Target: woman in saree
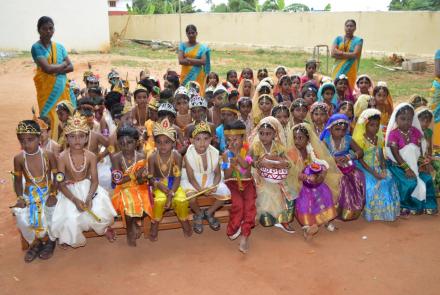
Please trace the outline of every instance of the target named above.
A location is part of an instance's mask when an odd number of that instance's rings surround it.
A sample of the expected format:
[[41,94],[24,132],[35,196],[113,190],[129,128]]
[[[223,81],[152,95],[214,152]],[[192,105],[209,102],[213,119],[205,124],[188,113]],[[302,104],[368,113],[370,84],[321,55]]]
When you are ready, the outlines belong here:
[[199,83],[200,87],[200,95],[205,95],[206,76],[210,73],[210,50],[207,46],[197,42],[197,28],[193,25],[188,25],[186,28],[186,34],[189,41],[180,43],[178,51],[178,60],[180,65],[182,65],[182,69],[180,77],[180,81],[181,85],[186,86],[188,82],[195,81]]
[[37,26],[38,32],[40,36],[40,40],[33,44],[31,51],[33,59],[37,66],[36,73],[34,77],[34,81],[37,93],[37,99],[39,108],[40,116],[45,116],[50,118],[51,122],[51,139],[58,140],[58,117],[56,113],[56,107],[57,103],[63,100],[69,101],[76,107],[76,101],[75,96],[70,88],[66,73],[73,72],[73,66],[67,54],[67,51],[61,44],[51,41],[54,31],[54,22],[50,17],[44,16],[38,20]]
[[350,19],[345,22],[345,36],[339,36],[334,40],[331,51],[331,55],[335,60],[332,76],[334,81],[338,77],[343,74],[348,77],[349,85],[349,89],[350,93],[354,90],[358,69],[359,68],[361,55],[363,43],[363,39],[354,35],[356,28],[356,21]]

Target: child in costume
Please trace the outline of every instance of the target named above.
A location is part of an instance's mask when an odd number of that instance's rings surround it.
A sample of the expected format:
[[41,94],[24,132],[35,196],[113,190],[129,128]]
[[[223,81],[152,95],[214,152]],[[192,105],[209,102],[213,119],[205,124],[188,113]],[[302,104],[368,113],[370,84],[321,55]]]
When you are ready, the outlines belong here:
[[306,122],[306,118],[308,113],[308,105],[305,100],[301,98],[296,98],[293,102],[290,107],[291,119],[292,123],[291,124],[292,126],[301,123]]
[[225,134],[228,140],[228,148],[223,155],[223,162],[222,167],[224,171],[224,175],[225,183],[228,187],[231,193],[232,204],[230,212],[230,217],[227,229],[227,235],[232,241],[241,236],[239,249],[242,253],[246,253],[249,247],[248,240],[251,233],[251,229],[255,226],[256,208],[255,204],[256,196],[256,191],[255,184],[252,178],[251,171],[252,158],[248,153],[249,146],[244,143],[246,139],[246,127],[242,121],[238,120],[225,125]]
[[240,113],[236,106],[236,104],[230,103],[229,103],[222,105],[221,110],[222,124],[217,127],[216,130],[216,136],[218,140],[219,144],[219,148],[220,152],[223,152],[226,148],[227,144],[226,139],[224,133],[224,125],[236,120],[237,120]]
[[320,136],[320,140],[325,143],[330,153],[334,158],[338,167],[341,171],[343,175],[340,182],[341,191],[338,197],[338,217],[344,221],[356,220],[361,214],[365,203],[365,177],[362,171],[356,168],[354,161],[362,158],[363,152],[352,138],[347,131],[349,127],[349,120],[347,116],[343,114],[334,114],[329,119],[324,130]]
[[422,145],[423,158],[424,158],[426,165],[421,165],[421,169],[426,172],[431,173],[433,176],[435,190],[436,188],[437,197],[440,197],[440,159],[437,157],[433,157],[433,142],[432,144],[433,136],[433,131],[431,127],[433,120],[433,112],[426,106],[421,106],[415,109],[416,116],[417,116],[424,134],[421,145]]
[[177,113],[172,104],[171,104],[167,102],[163,103],[159,104],[157,115],[158,113],[158,120],[156,121],[160,122],[164,119],[167,118],[170,123],[172,127],[176,130],[176,142],[175,148],[179,153],[184,154],[186,150],[186,149],[183,144],[184,142],[184,137],[182,132],[179,126],[175,125],[175,124]]
[[304,85],[303,85],[301,93],[301,96],[306,102],[309,106],[313,104],[317,99],[317,95],[318,89],[315,84],[311,82],[308,82]]
[[273,107],[277,105],[277,103],[273,96],[270,94],[263,94],[257,97],[254,96],[254,99],[252,103],[252,112],[253,122],[255,126],[259,124],[260,120],[271,115],[271,111]]
[[237,103],[237,107],[240,113],[239,118],[239,120],[243,121],[246,126],[246,133],[248,136],[251,132],[253,128],[253,122],[251,117],[252,105],[252,99],[249,97],[240,97]]
[[[198,95],[194,95],[196,96],[191,97],[189,105],[191,115],[192,119],[192,123],[188,124],[185,128],[184,134],[185,142],[185,147],[190,145],[189,139],[191,138],[192,129],[193,130],[195,125],[201,122],[207,122],[210,127],[212,134],[215,134],[215,127],[213,123],[207,121],[208,113],[208,104],[205,98]],[[218,144],[216,138],[213,138],[212,144],[214,145]]]
[[185,237],[191,236],[192,232],[188,217],[189,211],[187,198],[185,193],[181,186],[181,180],[182,158],[180,154],[173,148],[176,140],[176,130],[166,118],[160,122],[155,122],[153,128],[153,132],[156,148],[148,158],[148,177],[153,188],[154,199],[153,214],[154,218],[152,221],[150,233],[150,240],[155,242],[158,238],[158,234],[159,224],[163,217],[164,211],[171,208],[175,211],[178,219],[182,226]]
[[380,125],[380,111],[375,109],[367,109],[361,113],[357,121],[353,134],[353,139],[363,151],[363,158],[357,162],[357,167],[364,172],[366,180],[366,202],[363,213],[364,218],[368,221],[375,221],[379,220],[386,221],[393,221],[399,216],[400,210],[399,193],[395,182],[390,173],[386,168],[383,152],[384,139]]
[[123,125],[118,128],[117,135],[118,141],[121,151],[112,156],[112,170],[113,182],[117,184],[112,199],[112,203],[118,214],[122,216],[123,221],[127,229],[127,242],[129,246],[136,246],[136,240],[140,235],[140,231],[137,225],[137,220],[142,219],[146,214],[153,219],[153,206],[148,187],[145,182],[146,170],[146,160],[143,154],[137,151],[136,148],[139,137],[137,129],[130,125]]
[[256,206],[257,208],[257,218],[262,225],[267,227],[271,226],[275,226],[280,228],[288,233],[293,233],[294,230],[290,223],[293,221],[293,210],[294,194],[287,189],[286,180],[289,167],[289,163],[285,155],[285,148],[280,137],[282,133],[282,127],[278,120],[271,115],[262,119],[256,128],[258,135],[253,139],[250,149],[250,153],[253,159],[253,165],[257,170],[253,173],[256,184],[257,194]]
[[317,95],[318,99],[316,100],[319,102],[323,102],[327,104],[329,112],[328,111],[330,117],[335,111],[338,107],[338,97],[336,93],[336,89],[333,83],[329,82],[325,82],[319,89]]
[[[193,230],[200,235],[203,231],[203,219],[207,220],[211,229],[216,231],[220,229],[220,223],[214,216],[215,212],[225,203],[225,201],[230,199],[230,192],[226,185],[221,180],[221,173],[219,161],[219,151],[211,145],[211,128],[207,123],[202,121],[195,126],[191,136],[191,140],[192,144],[189,146],[184,158],[186,170],[186,176],[182,180],[182,187],[190,199],[190,208],[194,211],[193,222]],[[203,195],[216,197],[216,201],[212,206],[203,212],[198,205],[195,197],[191,198],[192,195],[202,191],[206,191]]]
[[322,133],[327,122],[329,118],[329,113],[328,104],[324,102],[315,102],[310,108],[311,119],[313,127],[313,131],[314,130],[316,135],[318,136]]
[[208,120],[213,123],[215,127],[218,127],[221,123],[221,108],[224,104],[228,102],[228,94],[227,90],[223,85],[219,84],[215,89],[213,94],[212,103],[213,101],[213,106],[209,109]]
[[339,184],[342,174],[337,168],[334,160],[329,153],[324,144],[319,139],[313,130],[311,125],[306,123],[301,123],[292,127],[289,139],[289,148],[287,155],[292,165],[290,170],[289,181],[294,187],[294,190],[300,192],[295,201],[295,216],[303,228],[304,237],[307,239],[317,233],[319,225],[324,225],[330,231],[334,231],[335,227],[331,222],[337,215],[335,204],[340,191]]
[[357,76],[354,89],[353,94],[353,95],[356,100],[361,95],[367,95],[371,96],[373,94],[374,84],[372,80],[368,75],[364,74]]
[[290,113],[289,108],[285,105],[281,104],[277,106],[275,106],[272,110],[272,116],[274,117],[281,123],[282,127],[282,134],[280,134],[280,137],[284,146],[287,146],[287,141],[288,135],[291,129],[291,124]]
[[389,89],[386,83],[387,82],[379,81],[376,86],[373,90],[373,95],[375,103],[375,107],[381,112],[381,124],[383,127],[384,134],[386,130],[385,127],[388,125],[390,117],[393,111],[393,100],[390,93]]
[[280,87],[280,92],[277,94],[276,99],[279,104],[282,104],[288,107],[290,107],[290,105],[294,99],[291,89],[292,83],[290,77],[287,75],[281,77],[278,83],[279,89]]
[[317,64],[316,60],[310,60],[306,62],[305,69],[305,75],[301,77],[301,85],[303,85],[308,82],[312,82],[316,85],[318,85],[319,84],[315,76],[317,69]]
[[51,229],[53,236],[59,239],[59,243],[69,245],[73,247],[78,247],[86,245],[86,239],[82,232],[92,229],[99,235],[105,235],[110,242],[114,241],[116,236],[113,230],[110,226],[113,224],[116,213],[113,207],[108,193],[98,185],[97,161],[97,157],[85,148],[90,130],[84,117],[82,117],[77,111],[73,116],[68,119],[67,124],[64,130],[69,147],[61,153],[58,162],[58,169],[57,180],[59,187],[59,192],[57,196],[58,201],[54,211]]
[[240,83],[238,89],[239,97],[253,97],[253,96],[255,92],[255,87],[253,83],[253,80],[249,79],[243,79]]
[[189,97],[188,92],[185,87],[181,86],[175,91],[174,96],[175,104],[175,108],[177,111],[176,120],[176,124],[180,129],[183,132],[186,126],[192,122],[190,110],[189,112]]
[[425,172],[420,167],[426,164],[422,156],[422,151],[421,142],[423,137],[423,133],[417,116],[415,116],[413,107],[407,103],[400,103],[394,110],[389,121],[387,128],[387,132],[385,141],[388,166],[397,184],[400,196],[400,201],[401,213],[405,215],[410,214],[435,214],[438,212],[434,186],[431,175]]
[[35,258],[48,259],[52,256],[55,246],[55,238],[51,235],[50,228],[52,217],[56,202],[56,186],[51,182],[56,172],[56,160],[54,154],[39,147],[41,131],[38,122],[31,120],[24,120],[19,123],[16,132],[22,151],[14,157],[14,189],[17,196],[17,201],[15,205],[11,207],[16,218],[17,226],[23,237],[29,244],[29,248],[26,253],[24,259],[27,263],[32,262]]
[[[56,106],[56,111],[58,119],[58,123],[57,126],[51,126],[51,128],[55,128],[57,130],[53,130],[51,138],[56,141],[57,141],[58,144],[64,148],[65,144],[65,136],[63,131],[69,117],[69,116],[73,115],[74,110],[75,110],[71,102],[66,100],[64,100],[59,102]],[[52,121],[52,125],[54,124]]]

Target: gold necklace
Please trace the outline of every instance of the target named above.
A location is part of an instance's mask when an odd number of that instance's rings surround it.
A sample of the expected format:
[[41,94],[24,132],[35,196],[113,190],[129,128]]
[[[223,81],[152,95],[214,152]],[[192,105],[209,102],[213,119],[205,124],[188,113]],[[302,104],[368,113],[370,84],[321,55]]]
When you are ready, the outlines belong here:
[[364,137],[368,142],[374,146],[378,145],[377,144],[377,137],[375,134],[375,136],[372,140],[370,137],[369,138],[365,132]]
[[[159,153],[158,154],[159,169],[161,174],[163,178],[165,178],[169,176],[171,171],[171,165],[172,156],[173,156],[171,151],[171,154],[166,162],[167,163],[163,163],[162,159]],[[164,175],[163,171],[165,171],[168,170],[168,172],[166,176]]]

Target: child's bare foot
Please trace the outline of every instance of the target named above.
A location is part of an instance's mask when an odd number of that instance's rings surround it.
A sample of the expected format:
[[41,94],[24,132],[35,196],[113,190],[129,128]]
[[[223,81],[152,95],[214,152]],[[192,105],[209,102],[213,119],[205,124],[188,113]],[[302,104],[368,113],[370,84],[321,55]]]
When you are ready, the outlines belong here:
[[137,232],[133,232],[133,227],[130,228],[127,228],[127,244],[131,247],[136,247]]
[[308,240],[311,238],[318,232],[319,228],[315,223],[314,225],[310,226],[304,226],[303,229],[303,234],[305,239]]
[[159,222],[156,221],[151,223],[151,227],[149,237],[150,241],[154,242],[158,240],[158,234]]
[[239,246],[239,251],[243,253],[244,254],[248,253],[249,247],[248,237],[244,236],[241,236]]
[[188,220],[184,220],[186,221],[181,221],[181,223],[183,231],[185,237],[188,238],[192,236],[192,229],[190,224]]
[[108,228],[105,230],[104,236],[105,235],[109,242],[113,243],[116,239],[116,234],[114,230],[110,227],[106,227]]

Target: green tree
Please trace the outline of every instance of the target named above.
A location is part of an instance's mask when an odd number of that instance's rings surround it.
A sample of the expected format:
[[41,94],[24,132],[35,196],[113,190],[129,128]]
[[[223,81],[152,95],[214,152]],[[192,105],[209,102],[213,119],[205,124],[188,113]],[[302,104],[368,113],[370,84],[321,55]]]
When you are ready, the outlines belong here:
[[325,6],[324,11],[331,11],[331,4],[329,3]]
[[305,12],[310,11],[310,8],[306,5],[299,3],[294,3],[285,7],[284,11],[295,12]]
[[[132,7],[128,7],[129,14],[164,14],[179,13],[179,0],[135,0]],[[194,0],[183,0],[185,1],[180,0],[182,13],[191,13],[196,12],[193,6]]]
[[285,8],[285,1],[283,0],[266,0],[263,4],[261,8],[262,11],[283,11]]
[[436,11],[440,10],[440,0],[392,0],[389,6],[389,10],[419,10]]
[[226,4],[213,5],[211,8],[211,11],[216,12],[253,12],[257,11],[258,0],[228,0],[228,3]]

